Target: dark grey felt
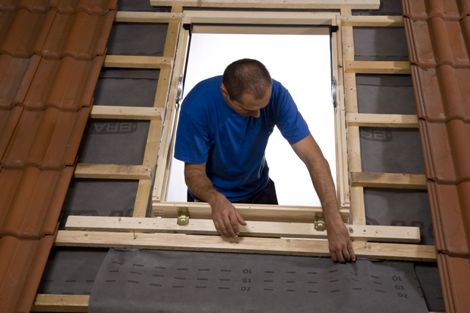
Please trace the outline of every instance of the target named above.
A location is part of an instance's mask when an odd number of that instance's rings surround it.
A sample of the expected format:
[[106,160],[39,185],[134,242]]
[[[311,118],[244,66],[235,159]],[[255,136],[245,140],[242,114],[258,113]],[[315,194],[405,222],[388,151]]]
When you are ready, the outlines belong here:
[[427,264],[429,263],[421,264],[417,263],[415,267],[415,271],[417,275],[419,281],[428,307],[430,311],[441,312],[445,312],[445,308],[440,281],[438,269],[436,264]]
[[358,102],[358,112],[363,113],[392,114],[416,114],[416,106],[412,83],[410,75],[356,75],[356,86]]
[[402,7],[401,0],[381,0],[380,2],[380,6],[378,10],[354,10],[352,11],[353,15],[402,15]]
[[417,129],[374,128],[373,128],[360,128],[360,141],[362,165],[363,172],[387,172],[424,174],[423,156],[419,132]]
[[412,263],[398,262],[375,262],[360,260],[354,264],[335,264],[326,258],[209,253],[122,250],[110,250],[97,276],[92,290],[89,307],[89,313],[114,312],[225,312],[280,312],[317,312],[321,313],[342,312],[391,312],[395,313],[406,312],[428,312],[414,273]]
[[96,249],[94,250],[88,250],[80,248],[66,249],[68,248],[54,248],[50,253],[47,265],[42,277],[41,283],[38,292],[50,294],[90,294],[98,271],[107,253],[107,250]]
[[427,193],[426,191],[410,190],[382,189],[373,189],[365,188],[365,205],[367,224],[374,225],[414,226],[419,227],[421,234],[421,244],[433,244],[434,240],[432,222]]
[[170,7],[159,7],[151,6],[149,0],[119,0],[118,2],[118,6],[119,10],[126,11],[155,11],[168,12],[170,9]]
[[355,60],[364,61],[386,61],[390,60],[395,61],[408,61],[408,53],[404,28],[400,27],[374,28],[362,28],[354,28]]
[[78,179],[74,179],[69,187],[61,214],[61,224],[64,225],[67,215],[106,216],[131,216],[135,200],[138,185],[138,181],[104,180]]
[[149,121],[117,120],[97,120],[91,119],[89,121],[80,147],[78,161],[85,163],[100,163],[123,164],[131,164],[138,165],[142,164],[146,143],[149,125]]
[[153,70],[115,69],[102,69],[94,94],[94,105],[101,105],[126,106],[142,106],[151,107],[154,103],[156,88],[158,81],[159,71]]
[[108,42],[107,48],[108,48],[107,54],[124,55],[146,55],[159,56],[163,55],[163,44],[165,40],[167,28],[167,24],[130,23],[114,23]]

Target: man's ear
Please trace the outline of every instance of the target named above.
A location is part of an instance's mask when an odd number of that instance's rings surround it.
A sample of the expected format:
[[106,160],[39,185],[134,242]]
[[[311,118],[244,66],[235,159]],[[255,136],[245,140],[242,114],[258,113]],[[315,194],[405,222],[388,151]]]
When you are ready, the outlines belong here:
[[221,87],[221,91],[224,97],[226,97],[230,99],[230,97],[226,88],[224,84],[222,82]]

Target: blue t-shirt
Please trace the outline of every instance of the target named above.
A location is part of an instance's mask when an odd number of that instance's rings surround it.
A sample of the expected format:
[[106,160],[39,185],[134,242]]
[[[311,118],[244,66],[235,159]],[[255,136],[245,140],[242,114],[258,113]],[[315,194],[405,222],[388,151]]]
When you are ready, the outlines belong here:
[[310,134],[308,127],[300,113],[287,89],[273,79],[272,86],[272,95],[268,105],[261,110],[260,117],[242,116],[231,109],[226,103],[221,92],[222,76],[217,76],[203,81],[196,85],[184,99],[181,109],[178,125],[175,148],[175,158],[187,163],[201,164],[206,162],[206,173],[216,189],[227,197],[230,201],[235,202],[251,197],[266,187],[269,179],[269,169],[265,159],[265,151],[269,137],[275,125],[291,145]]

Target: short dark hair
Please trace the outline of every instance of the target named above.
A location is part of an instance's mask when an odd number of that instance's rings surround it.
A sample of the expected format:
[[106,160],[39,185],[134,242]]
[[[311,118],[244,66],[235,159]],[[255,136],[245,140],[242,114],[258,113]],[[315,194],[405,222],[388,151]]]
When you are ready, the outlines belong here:
[[249,93],[257,99],[261,99],[265,95],[267,88],[270,88],[272,83],[271,77],[267,69],[260,61],[252,59],[245,58],[236,61],[230,64],[225,70],[223,76],[223,83],[231,99],[239,101],[243,93]]

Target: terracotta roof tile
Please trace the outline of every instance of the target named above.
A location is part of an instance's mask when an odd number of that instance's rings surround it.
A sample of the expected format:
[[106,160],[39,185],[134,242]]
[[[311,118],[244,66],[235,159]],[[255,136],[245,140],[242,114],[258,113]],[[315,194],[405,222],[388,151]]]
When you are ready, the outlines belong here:
[[448,313],[467,313],[470,309],[470,299],[468,295],[470,284],[470,164],[469,159],[470,151],[468,143],[470,136],[470,63],[469,59],[470,45],[470,0],[403,0],[404,20],[419,118],[419,124],[422,141],[428,185],[428,192],[435,231],[436,245],[446,307]]
[[41,276],[46,264],[49,252],[53,244],[54,236],[46,236],[39,240],[18,239],[10,236],[0,238],[0,291],[0,312],[30,312],[31,307],[34,300]]
[[443,289],[443,294],[446,301],[446,312],[460,312],[465,313],[469,311],[470,305],[470,299],[468,291],[468,286],[470,279],[470,259],[464,258],[451,257],[443,254],[438,254],[437,260],[441,278],[441,282]]
[[0,15],[0,24],[3,28],[0,28],[0,52],[20,57],[29,57],[36,51],[40,50],[43,45],[54,18],[55,13],[51,11],[31,11],[27,9],[20,9],[16,11],[3,11]]
[[447,122],[439,123],[435,123],[420,121],[420,130],[422,141],[424,148],[424,155],[427,177],[432,180],[441,183],[458,183],[464,180],[470,181],[470,167],[468,145],[468,141],[470,137],[470,123],[466,123],[458,119],[454,119]]
[[17,125],[21,115],[23,108],[19,107],[16,107],[10,110],[6,110],[0,109],[0,161],[4,154],[7,147],[10,141],[12,135]]
[[23,102],[27,91],[29,87],[35,72],[39,64],[40,58],[39,56],[34,56],[31,58],[17,58],[6,55],[0,55],[0,86],[3,86],[0,89],[0,109],[8,109],[17,104]]
[[[421,89],[416,90],[417,110],[418,117],[431,122],[444,122],[453,119],[460,119],[466,122],[470,122],[470,90],[458,82],[470,82],[470,70],[466,68],[456,68],[446,65],[436,68],[421,68],[416,66],[412,67],[412,73],[413,81],[415,86],[429,86],[424,93]],[[445,97],[446,101],[442,101]]]
[[33,80],[29,91],[24,102],[24,106],[31,109],[44,109],[47,107],[54,107],[63,110],[77,110],[81,107],[85,107],[90,106],[93,95],[93,91],[99,76],[99,73],[104,57],[101,56],[89,61],[85,60],[80,60],[70,57],[56,60],[52,59],[42,59]]
[[52,108],[42,111],[36,111],[24,110],[19,122],[17,128],[12,137],[9,145],[1,162],[4,167],[13,167],[17,168],[29,165],[52,169],[59,169],[66,165],[73,165],[75,160],[79,144],[84,131],[91,107],[84,108],[77,112],[65,112]]
[[[22,238],[40,239],[42,236],[54,234],[56,229],[61,207],[66,195],[67,189],[73,174],[73,167],[67,167],[61,170],[42,170],[35,167],[29,167],[25,169],[8,169],[2,168],[0,178],[0,189],[5,193],[5,197],[0,197],[0,236],[5,236],[10,235]],[[22,191],[18,194],[16,191]]]
[[52,3],[56,1],[57,0],[0,0],[0,9],[5,10],[14,10],[19,8],[23,8],[27,9],[31,11],[39,11],[44,12],[48,10],[51,4]]
[[[457,185],[447,185],[428,182],[428,190],[430,197],[430,204],[433,209],[432,211],[434,223],[435,234],[435,244],[438,251],[455,256],[463,256],[470,257],[470,238],[466,229],[466,225],[470,225],[470,214],[467,214],[462,220],[462,211],[467,211],[464,209],[470,207],[470,182],[464,182]],[[442,208],[438,211],[436,208]]]

